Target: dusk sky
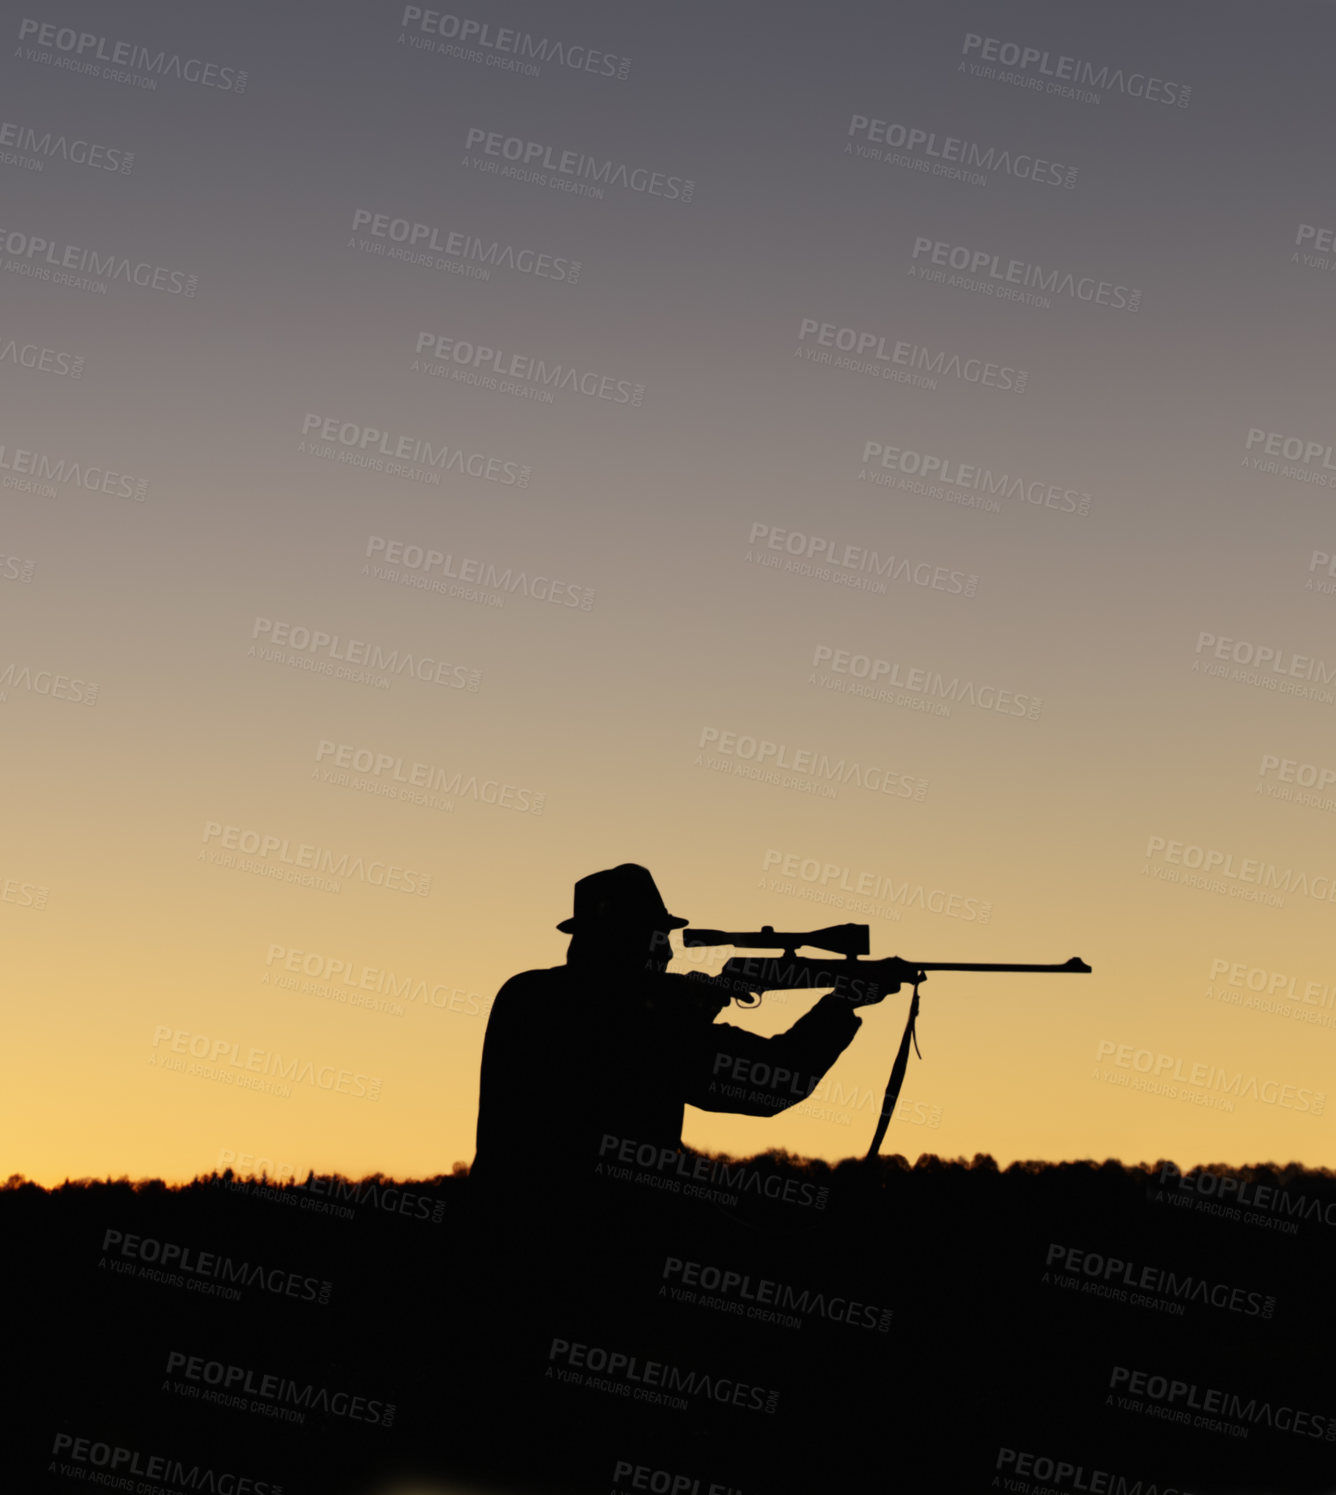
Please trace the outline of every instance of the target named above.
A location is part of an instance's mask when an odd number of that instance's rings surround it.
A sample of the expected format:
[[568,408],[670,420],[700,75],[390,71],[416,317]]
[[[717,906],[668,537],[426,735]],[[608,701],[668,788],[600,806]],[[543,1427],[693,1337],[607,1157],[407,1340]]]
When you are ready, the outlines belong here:
[[[3,1072],[7,1174],[186,1178],[219,1166],[430,1176],[471,1158],[486,1007],[509,975],[562,962],[575,879],[625,860],[650,867],[671,911],[713,928],[869,923],[873,954],[937,961],[1090,962],[1090,977],[938,975],[923,988],[920,1045],[882,1151],[1014,1158],[1330,1162],[1336,779],[1336,429],[1329,375],[1335,242],[1319,8],[1272,26],[1256,6],[906,4],[834,17],[788,4],[377,6],[127,4],[10,15],[1,117],[0,706],[8,768],[0,898],[9,990]],[[829,1160],[865,1152],[906,1012],[906,994],[875,1007],[812,1101],[772,1120],[687,1111],[686,1143],[745,1155],[773,1145]],[[764,1034],[785,1029],[812,1000],[778,993],[731,1019]]]

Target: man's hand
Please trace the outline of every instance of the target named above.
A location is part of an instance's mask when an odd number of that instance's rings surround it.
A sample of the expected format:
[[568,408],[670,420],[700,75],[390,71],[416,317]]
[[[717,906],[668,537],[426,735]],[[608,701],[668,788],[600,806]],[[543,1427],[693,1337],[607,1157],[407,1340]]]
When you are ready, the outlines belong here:
[[846,978],[835,988],[835,993],[854,1008],[875,1004],[888,995],[898,992],[904,984],[922,984],[927,978],[925,973],[895,957],[867,963],[868,976],[857,975]]

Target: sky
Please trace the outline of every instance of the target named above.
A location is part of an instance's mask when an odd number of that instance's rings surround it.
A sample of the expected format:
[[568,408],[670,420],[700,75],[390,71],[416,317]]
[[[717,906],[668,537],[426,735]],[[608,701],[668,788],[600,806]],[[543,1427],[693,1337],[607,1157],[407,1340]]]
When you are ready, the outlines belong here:
[[[0,706],[8,770],[0,897],[7,961],[1,1170],[45,1182],[123,1174],[182,1180],[218,1166],[429,1176],[472,1158],[479,1061],[490,999],[512,973],[561,963],[575,879],[625,860],[650,867],[672,911],[713,928],[868,923],[873,954],[937,961],[1090,962],[1090,977],[937,975],[924,987],[919,1042],[883,1151],[1048,1159],[1329,1162],[1336,723],[1336,424],[1326,397],[1336,220],[1328,200],[1318,11],[1271,26],[1255,7],[920,4],[878,7],[564,5],[177,7],[130,2],[115,11],[70,2],[5,22],[0,331]],[[878,1005],[811,1101],[773,1119],[686,1113],[690,1146],[840,1158],[865,1151],[906,1012],[903,994]],[[778,993],[731,1019],[764,1034],[784,1030],[812,999]]]

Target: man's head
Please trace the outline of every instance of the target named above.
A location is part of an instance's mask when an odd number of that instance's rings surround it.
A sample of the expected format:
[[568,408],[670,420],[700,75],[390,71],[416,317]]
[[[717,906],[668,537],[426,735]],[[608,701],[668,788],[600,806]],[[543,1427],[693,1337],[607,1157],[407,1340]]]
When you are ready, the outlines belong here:
[[686,926],[689,921],[669,914],[649,871],[638,864],[627,863],[583,877],[574,886],[574,915],[557,926],[560,931],[573,934],[571,953],[600,964],[664,970],[672,958],[669,931]]

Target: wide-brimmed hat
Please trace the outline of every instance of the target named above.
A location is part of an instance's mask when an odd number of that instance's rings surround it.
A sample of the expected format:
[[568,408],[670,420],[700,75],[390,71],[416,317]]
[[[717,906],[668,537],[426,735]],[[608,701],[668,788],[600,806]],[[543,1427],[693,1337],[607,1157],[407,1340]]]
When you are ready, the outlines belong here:
[[574,915],[555,926],[566,934],[621,927],[669,930],[686,927],[690,921],[669,914],[650,872],[638,864],[627,863],[591,874],[577,881],[574,886]]

